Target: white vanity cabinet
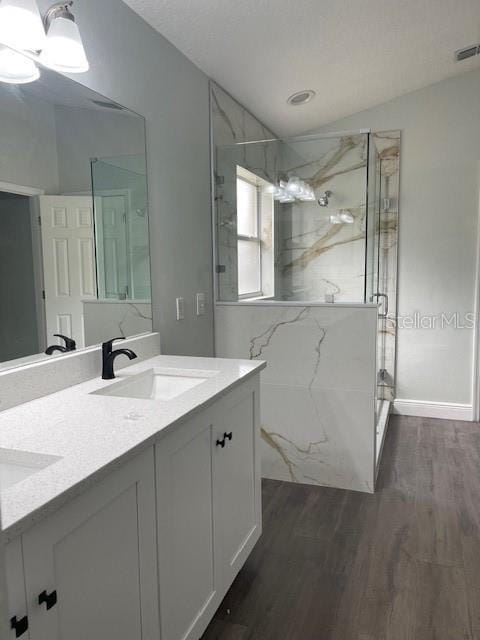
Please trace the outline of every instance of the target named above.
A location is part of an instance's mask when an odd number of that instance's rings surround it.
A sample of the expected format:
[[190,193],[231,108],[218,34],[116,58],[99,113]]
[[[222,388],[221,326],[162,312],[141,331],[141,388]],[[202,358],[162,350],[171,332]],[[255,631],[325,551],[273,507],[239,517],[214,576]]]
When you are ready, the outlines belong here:
[[30,637],[28,625],[27,605],[25,587],[23,560],[21,538],[17,538],[8,544],[5,548],[6,582],[7,582],[9,618],[13,621],[15,628],[10,628],[9,640],[20,636],[23,640],[28,640]]
[[[26,608],[22,607],[18,565],[18,547],[21,541],[15,540],[7,546],[10,568],[8,583],[11,616],[21,619],[27,612],[29,628],[20,638],[34,640],[158,640],[157,572],[154,560],[156,550],[155,527],[155,500],[153,450],[149,449],[33,527],[22,536],[23,561]],[[17,637],[16,631],[11,630],[11,638]]]
[[[154,445],[105,477],[40,521],[7,545],[7,576],[10,616],[16,618],[19,634],[13,628],[9,635],[27,640],[199,640],[235,577],[261,534],[261,503],[259,443],[259,374],[235,386],[205,408],[197,410],[158,439]],[[21,629],[24,624],[28,615],[28,629]]]
[[259,458],[259,390],[257,377],[235,389],[210,408],[196,415],[160,442],[156,449],[158,542],[162,640],[198,640],[202,634],[238,572],[261,534],[261,506]]

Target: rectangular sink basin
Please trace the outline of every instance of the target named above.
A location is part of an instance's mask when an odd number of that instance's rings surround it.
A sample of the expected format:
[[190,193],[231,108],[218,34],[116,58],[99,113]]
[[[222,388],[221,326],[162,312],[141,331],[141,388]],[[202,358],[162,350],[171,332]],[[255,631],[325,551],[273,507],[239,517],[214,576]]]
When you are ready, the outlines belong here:
[[218,371],[159,368],[153,368],[146,371],[93,392],[92,394],[131,398],[158,400],[168,401],[177,397],[217,375]]
[[32,453],[23,451],[0,448],[0,491],[20,482],[30,476],[47,467],[61,459],[60,457],[51,455]]

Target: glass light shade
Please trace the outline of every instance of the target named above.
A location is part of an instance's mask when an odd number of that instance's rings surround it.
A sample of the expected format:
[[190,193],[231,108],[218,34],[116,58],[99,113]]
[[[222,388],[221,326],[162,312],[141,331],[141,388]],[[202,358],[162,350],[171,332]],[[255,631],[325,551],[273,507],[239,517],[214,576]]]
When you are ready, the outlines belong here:
[[89,64],[85,52],[82,40],[77,25],[72,20],[62,17],[58,17],[53,19],[48,30],[46,42],[40,56],[40,60],[45,66],[58,71],[69,73],[77,73],[86,72],[89,68]]
[[335,214],[333,214],[329,216],[329,220],[331,224],[341,224],[342,222],[341,217],[340,219],[340,215],[338,212]]
[[349,212],[348,211],[344,211],[339,214],[339,216],[340,220],[344,223],[350,224],[354,223],[354,219],[353,215]]
[[4,46],[0,46],[0,81],[11,84],[23,84],[35,81],[40,77],[40,73],[36,65],[31,59]]
[[41,17],[35,0],[2,0],[0,4],[0,43],[21,50],[37,51],[42,49],[45,43],[46,37]]
[[289,193],[293,195],[297,195],[297,194],[301,193],[302,187],[302,181],[297,177],[291,177],[288,181],[286,188]]
[[279,202],[282,203],[291,203],[295,201],[295,199],[292,195],[287,192],[283,192],[285,193],[281,196],[280,195]]
[[309,184],[303,183],[301,192],[298,196],[298,199],[302,201],[314,201],[315,199],[315,195],[313,189]]

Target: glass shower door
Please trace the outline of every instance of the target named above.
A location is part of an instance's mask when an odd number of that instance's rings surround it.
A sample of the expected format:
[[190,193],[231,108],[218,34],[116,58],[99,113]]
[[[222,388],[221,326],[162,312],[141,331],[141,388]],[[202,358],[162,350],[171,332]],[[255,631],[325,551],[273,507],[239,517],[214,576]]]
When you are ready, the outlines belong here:
[[105,299],[148,301],[150,297],[150,278],[146,170],[144,156],[119,156],[114,158],[92,159],[91,164],[93,198],[94,202],[98,292],[98,298]]
[[385,338],[387,329],[388,297],[384,289],[383,265],[381,242],[381,204],[382,192],[381,160],[375,145],[370,136],[369,144],[368,167],[366,254],[365,302],[378,302],[377,353],[377,383],[376,406],[377,442],[377,455],[379,452],[383,436],[382,421],[382,415],[388,416],[388,407],[384,406],[385,397],[384,392],[385,379],[387,374],[385,357],[386,351]]

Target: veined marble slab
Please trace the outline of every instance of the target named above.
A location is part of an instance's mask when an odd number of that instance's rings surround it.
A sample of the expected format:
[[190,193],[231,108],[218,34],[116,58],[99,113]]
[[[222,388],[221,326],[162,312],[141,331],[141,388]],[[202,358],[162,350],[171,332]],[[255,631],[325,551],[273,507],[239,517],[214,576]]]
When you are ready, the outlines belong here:
[[141,301],[99,300],[84,300],[83,305],[85,340],[86,345],[93,345],[102,343],[106,336],[133,336],[152,332],[152,306],[150,302]]
[[237,357],[266,360],[269,366],[262,374],[262,475],[270,478],[371,492],[374,486],[375,452],[376,360],[377,308],[371,306],[357,307],[270,305],[232,305],[216,306],[216,352],[218,357]]

